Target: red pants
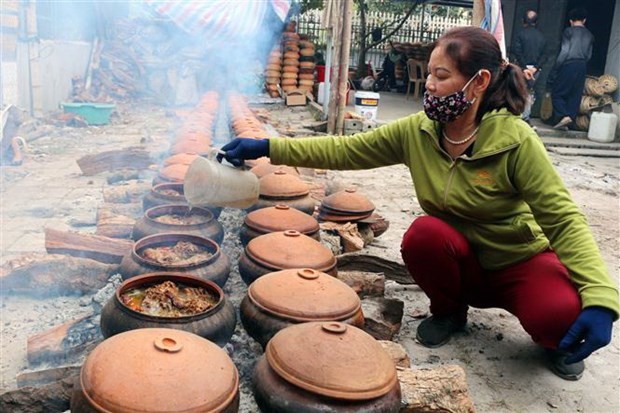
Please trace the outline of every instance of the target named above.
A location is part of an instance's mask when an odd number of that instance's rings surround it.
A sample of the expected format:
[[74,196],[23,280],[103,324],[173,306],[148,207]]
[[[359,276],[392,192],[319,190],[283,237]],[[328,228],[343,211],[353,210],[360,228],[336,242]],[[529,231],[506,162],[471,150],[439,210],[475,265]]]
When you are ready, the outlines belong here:
[[558,344],[581,311],[581,301],[576,288],[569,279],[568,271],[553,251],[548,250],[538,254],[526,261],[501,270],[490,271],[482,269],[466,238],[454,228],[438,218],[426,216],[416,219],[404,235],[401,247],[402,256],[410,274],[430,299],[430,312],[436,315],[459,315],[464,321],[469,306],[480,308],[502,308],[516,316],[525,330],[535,342],[547,348],[556,348]]

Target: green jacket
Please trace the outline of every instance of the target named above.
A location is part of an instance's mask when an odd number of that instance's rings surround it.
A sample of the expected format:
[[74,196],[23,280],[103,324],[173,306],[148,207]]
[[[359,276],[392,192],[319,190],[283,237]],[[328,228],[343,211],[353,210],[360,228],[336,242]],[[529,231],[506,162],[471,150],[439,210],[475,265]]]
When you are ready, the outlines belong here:
[[273,163],[328,169],[345,170],[367,169],[403,163],[409,168],[420,205],[427,214],[442,219],[457,229],[469,240],[483,268],[490,270],[500,269],[525,260],[551,246],[568,269],[582,299],[582,307],[603,306],[619,313],[618,290],[608,273],[606,267],[584,216],[574,202],[549,158],[541,141],[534,131],[518,117],[503,109],[487,113],[482,119],[471,157],[464,155],[454,160],[439,146],[439,124],[431,120],[422,112],[401,119],[371,131],[343,137],[334,136],[300,139],[270,139],[270,158]]

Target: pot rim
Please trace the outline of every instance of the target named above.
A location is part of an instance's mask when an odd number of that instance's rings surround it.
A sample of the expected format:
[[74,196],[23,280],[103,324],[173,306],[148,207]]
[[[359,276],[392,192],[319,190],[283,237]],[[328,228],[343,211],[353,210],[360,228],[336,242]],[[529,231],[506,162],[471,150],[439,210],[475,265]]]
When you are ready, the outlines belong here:
[[[149,235],[140,239],[134,243],[131,254],[134,259],[141,264],[155,268],[162,268],[171,269],[172,273],[176,269],[184,269],[197,267],[212,263],[218,259],[221,253],[221,249],[215,241],[208,238],[194,235],[170,232]],[[170,238],[176,238],[176,242],[186,240],[204,246],[206,244],[214,250],[210,258],[191,264],[180,264],[164,265],[153,262],[142,257],[137,251],[150,246],[153,244],[162,244]]]
[[[157,184],[152,187],[150,192],[154,195],[166,199],[177,201],[181,199],[186,203],[183,186],[183,182],[163,182],[158,184]],[[157,191],[165,187],[174,187],[173,189],[180,193],[180,195],[167,195]]]
[[[144,274],[127,279],[121,284],[117,288],[114,296],[115,302],[121,310],[143,319],[151,321],[156,320],[164,322],[185,321],[190,321],[208,316],[209,314],[220,310],[226,299],[224,291],[218,285],[211,281],[191,275],[175,272],[155,272]],[[120,295],[128,289],[147,284],[153,284],[165,280],[169,280],[207,289],[211,294],[213,289],[218,296],[218,301],[213,307],[203,312],[191,315],[175,317],[155,316],[150,315],[131,309],[122,302]]]
[[[213,213],[208,209],[197,207],[191,207],[186,204],[167,204],[163,205],[154,206],[146,210],[143,215],[144,219],[153,225],[165,228],[170,228],[173,230],[177,228],[182,229],[198,229],[203,226],[208,225],[213,225],[213,220],[217,222]],[[206,221],[201,223],[191,224],[183,224],[165,223],[155,220],[155,218],[164,215],[173,213],[180,209],[185,210],[186,215],[206,215]],[[156,214],[163,210],[168,212],[164,212],[159,214]]]

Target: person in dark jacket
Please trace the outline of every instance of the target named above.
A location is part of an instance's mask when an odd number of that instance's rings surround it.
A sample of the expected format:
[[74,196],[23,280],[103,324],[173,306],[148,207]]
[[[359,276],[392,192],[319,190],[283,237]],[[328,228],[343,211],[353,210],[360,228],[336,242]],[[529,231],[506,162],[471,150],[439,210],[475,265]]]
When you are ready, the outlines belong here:
[[513,52],[516,62],[521,68],[526,78],[529,93],[529,97],[522,115],[522,117],[529,125],[530,121],[531,108],[535,100],[535,92],[534,87],[542,67],[546,60],[546,55],[545,51],[546,45],[546,39],[540,30],[536,28],[537,20],[538,16],[536,11],[530,9],[525,12],[523,19],[524,29],[519,32],[515,38]]
[[587,63],[591,58],[594,40],[594,36],[585,26],[587,15],[586,9],[581,8],[570,10],[569,15],[570,26],[564,30],[560,51],[555,62],[553,81],[551,88],[553,111],[553,117],[555,124],[554,129],[567,129],[575,120],[579,107],[586,77]]

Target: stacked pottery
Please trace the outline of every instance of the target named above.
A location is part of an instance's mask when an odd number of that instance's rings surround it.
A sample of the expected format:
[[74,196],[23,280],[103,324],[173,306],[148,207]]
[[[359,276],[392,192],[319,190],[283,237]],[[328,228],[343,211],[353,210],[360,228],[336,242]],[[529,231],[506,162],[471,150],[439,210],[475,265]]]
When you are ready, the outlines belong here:
[[244,219],[244,223],[239,232],[240,242],[245,246],[251,240],[259,236],[270,233],[291,230],[297,231],[320,242],[320,230],[319,225],[315,218],[287,205],[278,204],[272,207],[262,208],[248,213]]
[[[123,257],[118,271],[125,280],[143,274],[157,272],[178,272],[195,276],[215,283],[221,287],[225,285],[230,273],[230,263],[228,258],[221,250],[218,244],[211,239],[200,236],[175,233],[163,233],[144,237],[135,242],[130,252]],[[164,254],[168,253],[165,257],[170,257],[169,252],[174,250],[174,248],[185,249],[182,261],[158,259]]]
[[86,358],[74,387],[71,400],[71,413],[113,412],[208,412],[233,413],[239,410],[239,374],[233,362],[224,350],[208,340],[188,332],[164,328],[148,328],[128,331],[109,338],[98,345]]
[[265,86],[266,90],[271,97],[279,97],[280,95],[278,88],[281,79],[282,61],[282,54],[279,46],[275,46],[269,55],[265,71]]
[[264,125],[254,114],[247,104],[245,97],[238,94],[231,94],[228,99],[232,130],[234,135],[241,138],[249,138],[262,139],[269,138],[270,136],[265,129]]
[[253,386],[255,399],[262,412],[288,412],[293,413],[348,412],[397,413],[401,406],[401,391],[394,363],[388,354],[374,338],[359,328],[339,322],[308,322],[290,326],[277,333],[268,343],[264,354],[258,361],[254,371]]
[[[314,85],[314,69],[315,57],[314,59],[315,51],[314,44],[307,40],[300,40],[299,44],[300,48],[300,64],[305,63],[303,68],[301,68],[298,77],[298,88],[304,92],[312,94]],[[313,63],[313,67],[309,67],[309,63]]]
[[[233,305],[226,297],[222,289],[215,283],[181,273],[151,273],[135,277],[125,281],[118,287],[115,294],[104,306],[101,313],[101,332],[105,338],[127,331],[142,328],[168,328],[181,330],[196,334],[222,347],[228,343],[234,332],[236,321],[236,313]],[[141,306],[129,306],[122,297],[129,293],[139,294],[135,291],[146,289],[166,282],[191,288],[198,288],[205,292],[213,301],[212,306],[195,314],[172,317],[155,315],[148,311],[142,311]],[[181,308],[185,305],[181,294],[172,295],[169,287],[161,305],[176,308]]]
[[299,34],[292,32],[283,32],[283,51],[282,81],[281,79],[282,90],[287,93],[297,88],[298,80],[298,76],[300,65],[300,49],[298,44],[299,38]]
[[147,236],[162,233],[173,233],[194,235],[211,239],[220,245],[224,236],[224,231],[223,227],[214,217],[210,210],[196,207],[191,208],[186,205],[162,205],[153,207],[144,212],[143,217],[136,221],[132,231],[132,239],[136,241]]
[[314,239],[293,230],[288,230],[281,232],[275,232],[259,236],[249,241],[239,259],[239,272],[244,282],[248,285],[260,277],[271,272],[294,268],[309,268],[327,273],[333,276],[337,276],[336,259],[331,250]]
[[335,193],[324,198],[320,204],[318,217],[320,221],[343,222],[355,222],[370,217],[375,209],[374,204],[364,195],[358,192],[357,189],[352,187]]
[[315,205],[315,201],[310,195],[310,187],[296,175],[286,173],[283,169],[279,169],[260,178],[259,201],[249,210],[254,210],[274,206],[280,204],[289,206],[310,215],[314,214]]
[[[145,211],[152,207],[164,205],[189,205],[184,195],[184,190],[183,183],[172,183],[168,182],[155,185],[150,190],[143,198],[143,211]],[[213,213],[213,215],[216,219],[220,216],[222,209],[221,207],[204,207]]]
[[285,270],[267,274],[254,281],[249,287],[240,307],[241,320],[248,334],[265,348],[269,340],[279,331],[291,325],[311,321],[337,321],[359,327],[363,327],[364,321],[360,299],[354,290],[343,282],[334,277],[316,270],[306,268]]

